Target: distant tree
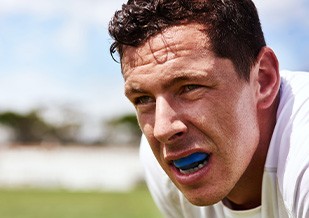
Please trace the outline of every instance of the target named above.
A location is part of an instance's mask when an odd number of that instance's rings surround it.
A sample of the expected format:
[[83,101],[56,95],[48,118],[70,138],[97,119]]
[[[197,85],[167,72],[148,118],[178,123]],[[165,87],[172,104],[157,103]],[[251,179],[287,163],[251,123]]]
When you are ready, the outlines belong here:
[[0,114],[0,123],[7,126],[12,128],[14,130],[15,136],[15,140],[16,142],[20,142],[25,144],[30,143],[40,142],[42,140],[42,136],[51,131],[52,131],[52,127],[43,121],[38,115],[36,111],[33,111],[25,115],[13,112],[8,111]]
[[61,125],[56,126],[49,123],[42,119],[38,111],[31,111],[30,113],[22,114],[14,112],[9,111],[0,113],[0,122],[1,124],[9,127],[13,130],[14,134],[14,142],[18,143],[27,144],[46,142],[68,143],[75,142],[74,133],[79,127],[77,124],[73,125],[72,123],[65,123]]
[[129,114],[121,115],[121,116],[113,118],[107,121],[106,124],[108,130],[106,136],[107,143],[123,143],[135,145],[139,145],[140,138],[142,134],[135,114],[131,113]]

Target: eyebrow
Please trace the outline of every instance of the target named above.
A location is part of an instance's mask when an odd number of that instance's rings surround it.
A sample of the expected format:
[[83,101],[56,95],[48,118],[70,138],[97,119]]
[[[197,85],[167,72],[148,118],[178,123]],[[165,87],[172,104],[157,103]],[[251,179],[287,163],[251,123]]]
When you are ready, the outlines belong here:
[[211,80],[211,78],[210,74],[206,72],[198,73],[195,70],[194,72],[180,73],[173,75],[173,77],[175,77],[170,80],[165,84],[163,84],[163,88],[167,88],[175,85],[175,84],[187,81],[199,81],[203,80],[203,81],[207,80]]
[[188,81],[193,80],[197,77],[193,77],[193,79],[191,74],[191,76],[187,76],[183,75],[184,76],[177,76],[174,78],[168,81],[167,83],[163,84],[163,88],[165,89],[169,87],[173,86],[178,83],[185,81]]
[[125,87],[125,96],[128,96],[136,94],[145,94],[146,92],[145,90],[138,88],[134,88],[130,86],[130,88],[126,89]]

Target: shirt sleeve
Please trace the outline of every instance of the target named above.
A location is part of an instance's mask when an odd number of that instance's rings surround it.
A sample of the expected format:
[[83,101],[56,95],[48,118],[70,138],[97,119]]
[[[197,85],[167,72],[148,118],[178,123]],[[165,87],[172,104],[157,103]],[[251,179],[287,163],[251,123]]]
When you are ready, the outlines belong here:
[[309,218],[309,113],[306,118],[307,120],[306,125],[302,125],[302,130],[298,129],[292,136],[291,141],[297,141],[297,145],[295,145],[295,148],[291,148],[293,154],[289,159],[290,164],[287,167],[286,181],[291,180],[291,184],[288,185],[288,189],[292,189],[290,191],[289,199],[292,204],[293,200],[293,206],[292,213],[294,217],[301,218]]
[[284,139],[281,146],[285,146],[288,151],[287,158],[281,161],[281,171],[279,177],[281,177],[282,189],[284,202],[289,212],[290,217],[305,218],[309,218],[309,94],[309,73],[299,73],[291,81],[288,87],[292,93],[287,100],[291,106],[285,113],[286,124],[285,127],[286,130],[283,134]]

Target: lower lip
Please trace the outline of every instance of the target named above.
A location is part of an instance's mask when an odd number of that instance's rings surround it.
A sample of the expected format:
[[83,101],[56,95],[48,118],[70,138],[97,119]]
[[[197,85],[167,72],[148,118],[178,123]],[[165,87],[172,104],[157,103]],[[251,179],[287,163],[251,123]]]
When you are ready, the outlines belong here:
[[211,160],[211,158],[209,158],[208,162],[204,167],[193,173],[188,174],[184,174],[179,171],[174,165],[171,165],[172,173],[173,173],[175,178],[179,184],[186,185],[194,185],[200,182],[201,182],[202,177],[204,180],[210,168]]

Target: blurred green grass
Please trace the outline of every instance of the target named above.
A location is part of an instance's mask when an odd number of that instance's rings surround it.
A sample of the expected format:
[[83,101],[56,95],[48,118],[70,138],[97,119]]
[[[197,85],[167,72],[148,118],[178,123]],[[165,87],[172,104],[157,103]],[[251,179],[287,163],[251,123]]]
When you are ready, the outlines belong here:
[[3,218],[147,218],[162,218],[145,186],[141,186],[132,191],[124,193],[100,192],[71,192],[60,190],[19,189],[0,189],[0,217]]

